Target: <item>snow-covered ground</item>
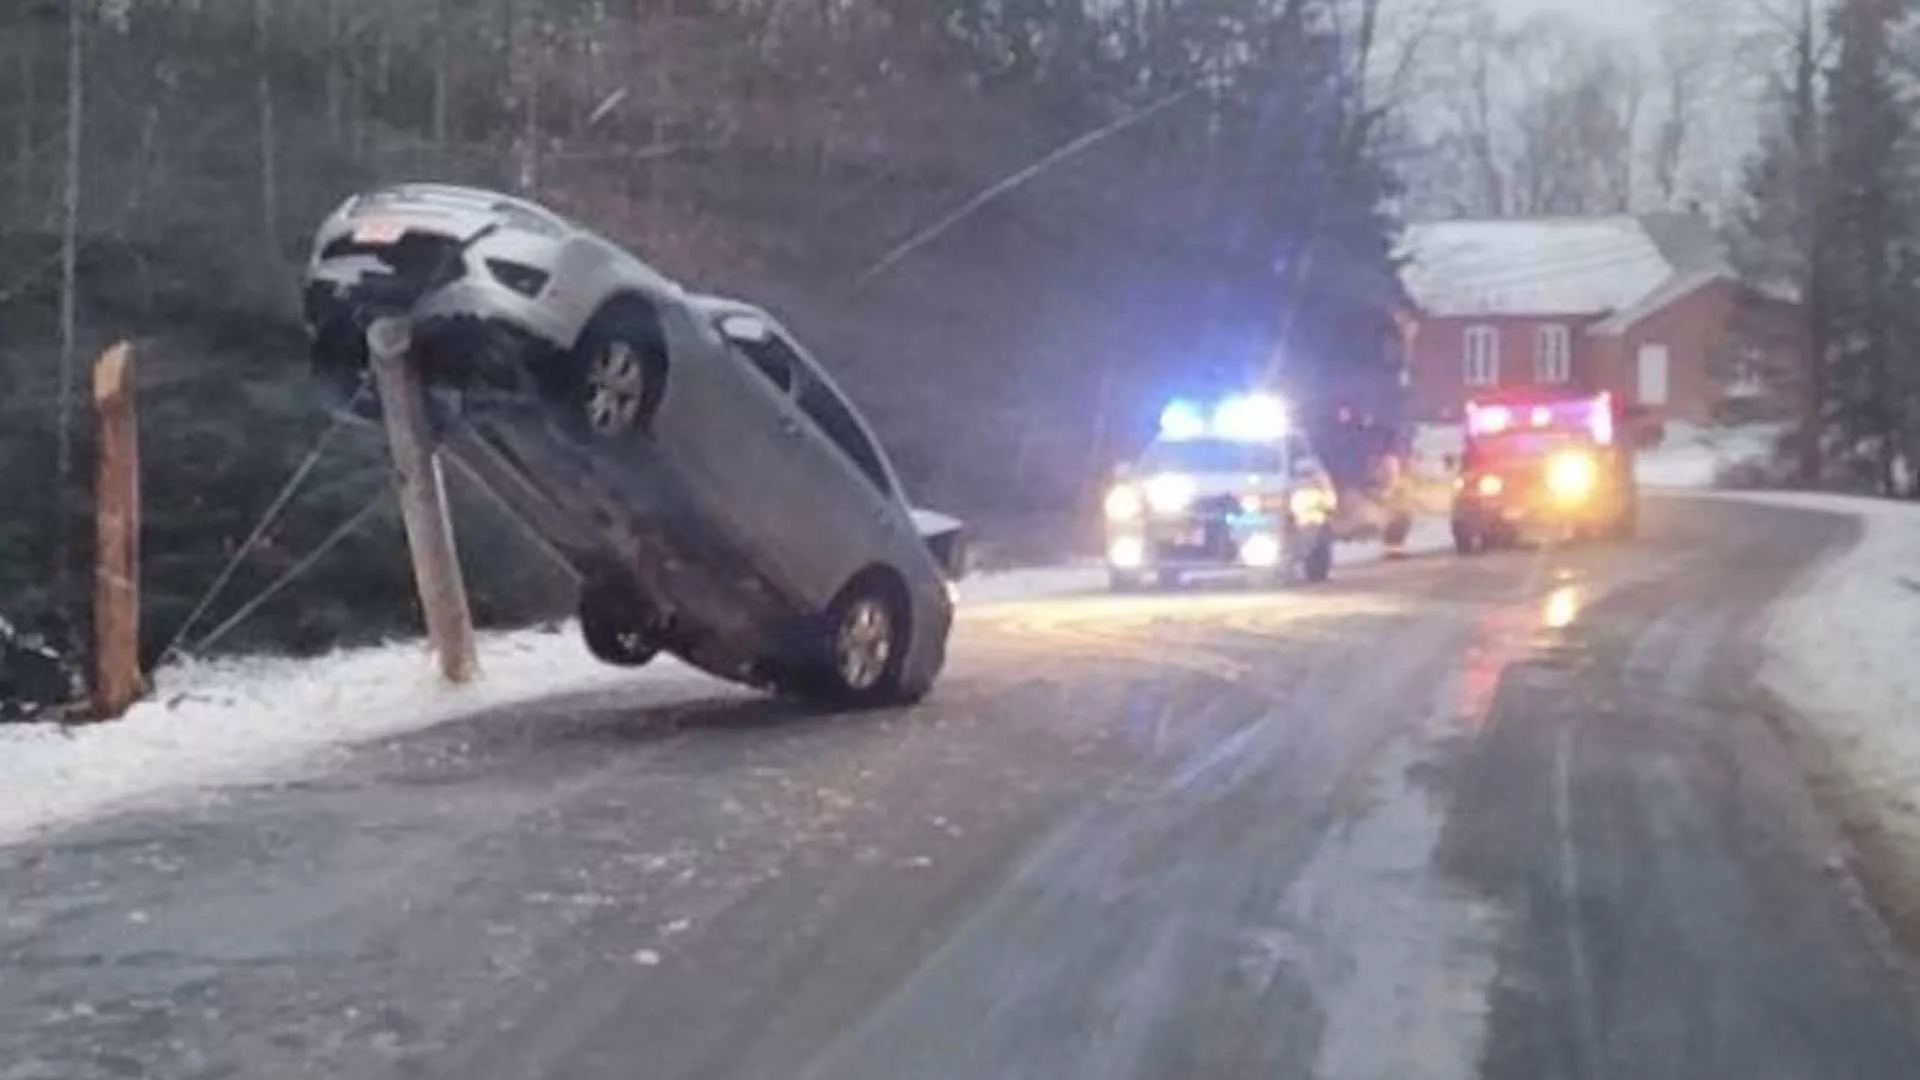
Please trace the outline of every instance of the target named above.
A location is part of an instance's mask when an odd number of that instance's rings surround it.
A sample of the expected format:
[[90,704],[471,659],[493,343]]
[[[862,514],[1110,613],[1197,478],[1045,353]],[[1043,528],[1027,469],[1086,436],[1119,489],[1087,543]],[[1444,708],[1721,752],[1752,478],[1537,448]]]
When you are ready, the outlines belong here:
[[1860,543],[1819,569],[1772,612],[1764,636],[1764,682],[1822,734],[1851,783],[1871,797],[1887,833],[1908,850],[1911,863],[1920,867],[1920,661],[1920,505],[1816,494],[1740,494],[1740,499],[1846,515],[1860,519],[1865,529]]
[[[0,725],[0,844],[42,828],[159,797],[267,776],[333,748],[424,728],[450,719],[566,693],[593,692],[617,687],[670,700],[693,694],[740,693],[677,663],[663,660],[637,673],[610,668],[593,661],[570,626],[482,636],[482,678],[470,687],[450,689],[439,683],[430,656],[419,641],[344,651],[316,659],[255,658],[171,666],[156,674],[156,692],[118,723],[66,729],[33,725]],[[1091,591],[1107,585],[1103,566],[1093,564],[978,574],[962,584],[962,607],[968,608]],[[1449,543],[1443,524],[1424,523],[1409,540],[1409,550],[1431,550]],[[1350,544],[1338,549],[1342,566],[1382,558],[1379,544]]]
[[1782,429],[1779,425],[1761,424],[1721,428],[1702,427],[1679,423],[1670,423],[1660,446],[1641,451],[1636,460],[1636,475],[1641,485],[1652,488],[1683,489],[1704,489],[1714,487],[1727,471],[1738,466],[1764,463],[1772,457]]

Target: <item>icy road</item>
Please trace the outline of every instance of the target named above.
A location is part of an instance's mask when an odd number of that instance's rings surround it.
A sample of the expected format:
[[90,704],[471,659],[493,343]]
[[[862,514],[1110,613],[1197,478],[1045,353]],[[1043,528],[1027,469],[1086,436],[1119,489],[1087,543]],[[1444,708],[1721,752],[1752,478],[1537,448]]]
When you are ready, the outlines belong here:
[[1777,508],[1652,500],[1644,540],[1628,548],[1431,559],[1345,571],[1331,588],[1272,595],[1089,596],[979,607],[962,622],[949,679],[926,707],[899,714],[825,718],[698,684],[599,693],[465,719],[360,748],[303,780],[239,789],[183,810],[142,809],[0,850],[0,1078],[734,1078],[857,1080],[1206,1078],[1780,1080],[1920,1077],[1920,1026],[1906,973],[1751,691],[1750,631],[1767,602],[1853,527],[1841,519]]

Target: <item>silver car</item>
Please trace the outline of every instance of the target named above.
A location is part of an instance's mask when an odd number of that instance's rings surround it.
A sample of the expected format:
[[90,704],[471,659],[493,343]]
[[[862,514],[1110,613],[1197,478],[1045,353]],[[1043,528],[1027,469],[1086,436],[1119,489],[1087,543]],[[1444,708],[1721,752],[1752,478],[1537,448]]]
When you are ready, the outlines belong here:
[[353,197],[321,225],[307,272],[305,303],[317,372],[367,416],[365,327],[380,314],[409,314],[414,348],[444,447],[582,579],[579,621],[589,649],[605,662],[639,666],[665,650],[720,678],[856,706],[916,700],[927,693],[943,665],[963,555],[960,522],[909,506],[897,474],[871,429],[819,364],[768,313],[738,301],[692,294],[617,246],[543,207],[489,191],[409,184]]

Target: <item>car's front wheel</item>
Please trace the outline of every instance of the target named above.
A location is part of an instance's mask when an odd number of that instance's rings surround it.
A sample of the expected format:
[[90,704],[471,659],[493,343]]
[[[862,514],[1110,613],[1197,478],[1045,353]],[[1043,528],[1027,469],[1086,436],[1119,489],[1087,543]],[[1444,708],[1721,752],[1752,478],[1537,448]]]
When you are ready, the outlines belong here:
[[1465,522],[1457,520],[1452,523],[1452,532],[1456,553],[1461,556],[1472,556],[1485,552],[1487,545],[1485,535],[1481,532]]
[[906,685],[905,675],[909,636],[907,611],[900,593],[883,574],[870,574],[856,580],[832,607],[826,621],[829,635],[816,684],[821,692],[814,695],[845,707],[865,708],[904,703],[922,695]]

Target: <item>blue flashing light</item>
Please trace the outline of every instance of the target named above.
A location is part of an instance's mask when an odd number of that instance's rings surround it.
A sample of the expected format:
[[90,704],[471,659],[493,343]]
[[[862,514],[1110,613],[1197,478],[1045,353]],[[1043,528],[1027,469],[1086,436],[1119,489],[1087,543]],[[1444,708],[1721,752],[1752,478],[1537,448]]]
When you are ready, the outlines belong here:
[[1159,424],[1161,437],[1175,442],[1202,438],[1207,432],[1206,421],[1199,408],[1189,401],[1176,400],[1169,403],[1161,412]]

